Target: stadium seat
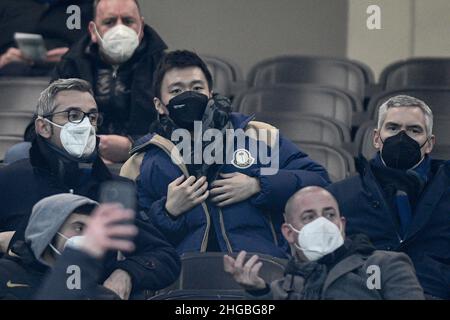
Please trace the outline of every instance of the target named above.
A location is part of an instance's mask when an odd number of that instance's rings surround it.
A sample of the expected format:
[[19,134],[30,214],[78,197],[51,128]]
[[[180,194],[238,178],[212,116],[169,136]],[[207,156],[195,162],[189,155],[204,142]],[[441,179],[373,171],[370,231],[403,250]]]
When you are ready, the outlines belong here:
[[336,182],[346,178],[353,174],[355,170],[354,160],[351,154],[341,148],[331,146],[323,144],[306,142],[295,141],[296,145],[303,151],[308,154],[310,158],[316,161],[326,168],[332,181]]
[[29,113],[17,112],[0,112],[0,135],[8,136],[12,136],[23,137],[25,129],[30,122],[32,117]]
[[[224,271],[223,262],[224,253],[218,252],[211,252],[201,253],[193,252],[181,255],[182,269],[179,279],[169,287],[159,291],[155,295],[152,299],[183,299],[183,297],[193,299],[227,299],[243,297],[245,291],[234,280],[231,276]],[[273,257],[262,254],[258,255],[263,264],[259,275],[268,283],[283,277],[286,260]],[[247,259],[254,255],[251,253],[247,253]],[[237,253],[229,255],[236,257]]]
[[260,112],[256,116],[255,120],[269,123],[279,129],[281,134],[291,140],[300,141],[318,142],[331,145],[340,146],[350,142],[350,133],[348,128],[341,123],[329,118],[316,115],[300,115],[297,113],[286,112],[288,113]]
[[368,108],[368,116],[372,119],[377,119],[378,111],[379,106],[391,97],[399,95],[408,95],[422,100],[432,109],[434,116],[450,116],[450,87],[448,88],[407,88],[398,90],[386,91],[379,94],[373,97],[370,102]]
[[49,80],[48,78],[0,78],[0,111],[25,112],[33,114],[36,108],[37,102],[41,92],[48,86]]
[[367,121],[361,125],[356,133],[354,141],[355,151],[354,156],[363,155],[366,159],[370,159],[374,156],[377,151],[373,145],[373,131],[376,127],[376,121]]
[[10,147],[18,143],[23,141],[23,139],[19,137],[9,136],[0,136],[0,160],[3,160],[6,152]]
[[349,60],[345,59],[321,57],[299,56],[283,56],[265,60],[252,67],[248,76],[248,83],[250,87],[268,86],[276,84],[296,83],[299,84],[317,84],[334,87],[351,93],[361,101],[363,101],[365,93],[365,78],[364,73],[360,67]]
[[239,90],[243,90],[239,88],[246,85],[244,84],[241,69],[236,65],[228,61],[218,57],[207,55],[202,55],[203,59],[207,65],[210,72],[213,78],[214,86],[213,90],[216,92],[228,97],[233,98]]
[[383,90],[390,90],[410,87],[450,87],[450,58],[415,58],[396,62],[386,67],[382,72],[380,76],[380,84]]
[[261,112],[275,112],[279,113],[292,112],[300,114],[320,115],[339,121],[349,128],[352,126],[352,116],[354,111],[360,111],[362,108],[360,103],[356,102],[352,97],[337,89],[325,87],[306,85],[277,85],[277,86],[254,88],[248,90],[237,97],[234,102],[234,109],[245,114],[257,114]]

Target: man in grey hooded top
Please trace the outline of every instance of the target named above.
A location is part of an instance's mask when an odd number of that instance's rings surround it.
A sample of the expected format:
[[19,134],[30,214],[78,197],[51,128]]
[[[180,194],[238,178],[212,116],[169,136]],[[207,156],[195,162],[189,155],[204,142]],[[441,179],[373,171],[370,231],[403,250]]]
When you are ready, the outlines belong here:
[[[142,241],[155,238],[155,234],[148,235],[147,231],[132,225],[118,225],[121,222],[133,219],[134,211],[124,209],[119,205],[107,204],[101,205],[85,197],[71,194],[60,194],[45,198],[35,205],[25,232],[25,242],[18,243],[20,256],[10,256],[0,260],[0,298],[7,299],[128,299],[132,291],[151,289],[148,285],[149,279],[145,272],[164,276],[157,269],[166,267],[168,273],[179,271],[179,263],[166,263],[170,261],[157,261],[156,257],[170,246],[160,239],[159,242],[153,241],[154,266],[143,270],[133,259],[139,259],[141,255],[148,255],[149,246],[139,252]],[[121,287],[113,286],[109,280],[114,273],[125,274]],[[118,251],[125,254],[124,259],[118,261]]]

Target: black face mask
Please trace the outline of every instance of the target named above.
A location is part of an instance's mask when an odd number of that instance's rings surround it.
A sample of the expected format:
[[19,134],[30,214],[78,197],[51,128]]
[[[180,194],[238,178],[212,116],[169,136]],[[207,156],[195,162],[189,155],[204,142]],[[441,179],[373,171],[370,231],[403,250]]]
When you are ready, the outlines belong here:
[[194,121],[201,121],[203,117],[208,101],[208,97],[205,95],[197,92],[191,91],[186,91],[170,100],[167,106],[169,113],[169,117],[174,121],[176,125],[182,128],[189,130],[194,130]]
[[422,160],[421,150],[423,146],[427,143],[428,139],[421,145],[416,141],[407,135],[403,129],[401,132],[397,134],[386,139],[385,141],[381,140],[383,143],[383,147],[381,151],[381,155],[382,159],[387,166],[394,169],[407,170],[412,168]]

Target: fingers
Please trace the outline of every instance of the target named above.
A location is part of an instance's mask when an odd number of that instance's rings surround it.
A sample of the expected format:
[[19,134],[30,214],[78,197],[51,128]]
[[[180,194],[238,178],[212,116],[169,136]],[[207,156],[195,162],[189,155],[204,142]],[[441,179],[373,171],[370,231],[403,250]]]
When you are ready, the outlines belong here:
[[171,182],[169,185],[176,186],[178,186],[185,180],[185,176],[183,175],[179,177]]
[[234,198],[236,197],[230,197],[230,198],[221,202],[216,203],[217,206],[219,207],[223,207],[231,205],[239,201]]
[[195,205],[197,205],[204,202],[209,196],[209,191],[206,191],[203,195],[195,199],[193,203]]
[[192,186],[192,185],[196,180],[197,179],[193,176],[188,177],[180,186],[183,187],[187,187]]
[[204,184],[193,193],[193,197],[197,198],[198,197],[202,195],[207,191],[208,187],[208,183],[206,181]]
[[238,255],[235,261],[235,265],[234,263],[235,268],[237,268],[241,269],[243,267],[243,263],[245,259],[246,253],[246,251],[241,251]]
[[235,267],[234,269],[235,259],[227,255],[224,255],[224,268],[225,272],[230,273],[234,273]]
[[231,189],[227,186],[223,186],[221,187],[216,187],[211,189],[210,192],[211,190],[211,195],[216,195],[225,193],[229,191]]
[[256,263],[253,267],[252,267],[250,271],[255,277],[259,277],[259,272],[261,268],[263,265],[263,263],[261,262]]
[[225,193],[221,194],[212,198],[211,201],[216,202],[214,203],[219,203],[224,201],[227,200],[232,197],[232,195],[228,193]]
[[116,250],[124,252],[131,252],[135,250],[135,246],[133,242],[129,240],[111,239],[109,240],[107,244],[107,249],[112,250]]
[[191,186],[189,191],[192,192],[194,192],[205,184],[207,184],[206,177],[202,177],[200,178]]
[[252,269],[256,262],[258,262],[259,257],[257,255],[253,255],[245,264],[244,266],[244,270],[247,272],[250,272],[251,268]]
[[138,232],[138,230],[136,226],[129,224],[131,225],[117,225],[109,227],[106,231],[106,235],[111,238],[130,238],[136,236]]
[[214,189],[214,187],[222,187],[229,184],[229,182],[224,179],[220,179],[213,181],[211,185]]
[[226,179],[229,178],[230,178],[240,175],[240,173],[236,172],[232,172],[234,173],[221,173],[220,176]]

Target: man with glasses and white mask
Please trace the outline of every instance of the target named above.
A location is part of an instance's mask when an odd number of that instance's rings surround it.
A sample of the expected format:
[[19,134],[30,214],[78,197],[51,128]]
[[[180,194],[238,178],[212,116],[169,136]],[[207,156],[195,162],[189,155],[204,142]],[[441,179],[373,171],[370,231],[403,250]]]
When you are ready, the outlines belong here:
[[89,83],[80,79],[62,79],[54,82],[41,93],[36,111],[37,117],[35,124],[36,135],[29,153],[29,159],[20,160],[0,169],[0,186],[2,202],[0,209],[0,245],[1,251],[6,252],[12,234],[17,231],[15,239],[23,239],[23,231],[34,204],[44,197],[59,193],[72,193],[87,196],[97,201],[99,186],[102,182],[113,179],[124,179],[112,175],[99,156],[97,146],[96,129],[101,120]]
[[245,261],[246,252],[242,252],[234,259],[228,255],[224,256],[224,267],[242,287],[246,289],[250,298],[285,300],[342,300],[373,300],[424,299],[423,291],[415,275],[411,260],[403,253],[380,251],[376,250],[365,235],[359,234],[346,238],[345,230],[346,220],[341,216],[336,200],[328,191],[319,187],[305,187],[290,198],[285,208],[285,222],[282,227],[283,235],[291,246],[293,258],[289,261],[283,278],[272,282],[270,286],[258,275],[263,264],[256,255]]
[[99,150],[100,154],[105,161],[109,163],[123,162],[128,158],[130,148],[135,139],[148,133],[150,125],[156,118],[156,112],[153,105],[152,84],[153,73],[167,46],[157,33],[149,26],[145,24],[137,0],[95,0],[94,5],[94,19],[89,24],[89,33],[71,48],[55,69],[51,79],[72,78],[80,78],[86,80],[92,85],[95,99],[98,104],[98,110],[104,114],[104,122],[98,125],[98,131],[100,139]]
[[432,159],[430,155],[434,146],[436,138],[433,134],[433,113],[424,101],[409,96],[401,95],[392,97],[380,106],[378,113],[378,125],[374,132],[373,144],[378,151],[374,158],[369,161],[361,157],[357,164],[359,175],[329,186],[329,190],[336,198],[347,221],[347,234],[363,233],[367,234],[377,249],[403,252],[409,255],[414,264],[418,278],[425,292],[427,298],[437,298],[450,299],[450,162]]

